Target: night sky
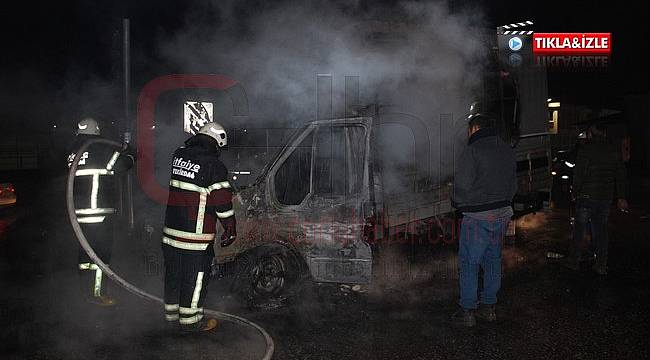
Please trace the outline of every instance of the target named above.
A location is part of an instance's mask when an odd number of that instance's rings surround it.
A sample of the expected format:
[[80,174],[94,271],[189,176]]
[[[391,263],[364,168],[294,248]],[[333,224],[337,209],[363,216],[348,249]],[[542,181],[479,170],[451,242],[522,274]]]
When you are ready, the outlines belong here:
[[[219,13],[196,14],[191,11],[195,4],[191,1],[177,1],[99,2],[78,0],[74,1],[36,4],[25,2],[13,4],[16,8],[4,14],[3,26],[2,86],[0,93],[3,105],[0,116],[4,124],[27,120],[38,128],[67,114],[64,97],[72,77],[82,82],[85,78],[97,78],[118,83],[121,81],[121,18],[131,18],[134,93],[138,92],[143,84],[155,76],[175,71],[164,64],[142,63],[142,58],[154,63],[157,58],[155,44],[157,39],[170,35],[183,26],[188,14],[199,18],[191,21],[210,23],[219,19]],[[646,93],[650,90],[647,60],[643,54],[649,51],[648,23],[646,18],[649,11],[647,3],[612,1],[559,1],[519,2],[502,0],[483,3],[467,1],[453,1],[452,9],[467,7],[478,9],[476,13],[483,13],[488,23],[494,26],[529,19],[535,20],[534,30],[548,32],[612,32],[614,48],[610,66],[607,71],[574,73],[550,73],[550,93],[554,96],[574,103],[605,104],[615,106],[625,94]],[[243,18],[253,12],[262,11],[275,5],[262,1],[241,1],[236,3],[237,15]],[[359,1],[359,9],[381,6],[389,6],[392,2]],[[153,68],[158,74],[148,73]]]

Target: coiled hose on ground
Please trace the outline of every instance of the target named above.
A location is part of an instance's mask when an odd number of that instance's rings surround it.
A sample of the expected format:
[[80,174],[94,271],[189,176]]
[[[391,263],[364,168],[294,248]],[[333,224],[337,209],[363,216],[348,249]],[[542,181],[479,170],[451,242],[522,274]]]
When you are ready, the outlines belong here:
[[[74,160],[70,167],[67,180],[66,197],[68,216],[74,232],[81,246],[96,265],[102,270],[105,275],[128,291],[142,298],[164,304],[163,300],[159,297],[150,294],[128,282],[114,272],[98,257],[86,238],[77,220],[74,203],[74,183],[75,175],[81,157],[76,155]],[[270,360],[274,352],[274,341],[266,331],[258,325],[244,318],[231,314],[208,309],[204,309],[204,313],[219,319],[236,323],[253,328],[259,332],[264,338],[266,343],[266,350],[262,360]],[[101,144],[122,149],[122,144],[115,141],[101,138],[87,140],[76,153],[82,153],[86,151],[90,145],[97,144]]]

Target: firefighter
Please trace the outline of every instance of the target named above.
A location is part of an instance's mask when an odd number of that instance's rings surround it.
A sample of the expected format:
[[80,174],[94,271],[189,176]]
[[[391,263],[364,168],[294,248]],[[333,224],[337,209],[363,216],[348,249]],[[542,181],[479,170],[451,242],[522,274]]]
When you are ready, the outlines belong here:
[[[113,234],[114,218],[117,213],[116,205],[118,198],[115,175],[132,167],[134,160],[133,156],[127,152],[121,153],[101,144],[90,146],[80,157],[75,175],[75,188],[74,197],[77,219],[90,244],[103,262],[110,264],[113,241]],[[101,269],[89,258],[83,248],[79,247],[79,266],[81,291],[87,301],[97,305],[108,306],[114,305],[115,301],[110,295],[106,294],[105,279]],[[73,150],[68,156],[68,168],[72,165],[79,149],[87,140],[101,136],[100,128],[97,121],[92,118],[84,118],[77,125],[76,138],[73,145]]]
[[229,246],[236,238],[236,221],[231,201],[232,197],[231,186],[227,179],[228,172],[226,167],[219,159],[220,153],[227,144],[227,136],[223,126],[213,122],[202,126],[197,134],[185,141],[185,145],[175,151],[172,158],[171,176],[162,242],[163,254],[165,263],[164,296],[165,320],[169,327],[191,332],[210,331],[218,325],[216,319],[204,317],[202,305],[205,297],[210,273],[210,266],[214,257],[214,241],[217,229],[216,223],[218,218],[224,230],[221,236],[221,247]]
[[[622,211],[627,211],[629,207],[626,197],[627,189],[627,173],[620,150],[607,142],[605,127],[597,124],[590,127],[587,133],[587,142],[581,146],[577,152],[572,187],[576,211],[574,227],[572,252],[565,262],[566,266],[573,270],[579,270],[581,261],[595,258],[596,262],[592,267],[593,271],[600,275],[607,275],[608,245],[608,232],[607,227],[611,204],[615,195],[617,208]],[[589,256],[583,257],[582,243],[589,225],[592,233]]]

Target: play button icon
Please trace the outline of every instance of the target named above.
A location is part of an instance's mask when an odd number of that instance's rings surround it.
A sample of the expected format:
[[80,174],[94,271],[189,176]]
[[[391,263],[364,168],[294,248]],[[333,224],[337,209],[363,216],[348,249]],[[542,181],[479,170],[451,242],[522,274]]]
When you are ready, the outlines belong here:
[[523,44],[522,40],[518,37],[511,37],[508,43],[509,47],[512,51],[518,51],[522,48]]

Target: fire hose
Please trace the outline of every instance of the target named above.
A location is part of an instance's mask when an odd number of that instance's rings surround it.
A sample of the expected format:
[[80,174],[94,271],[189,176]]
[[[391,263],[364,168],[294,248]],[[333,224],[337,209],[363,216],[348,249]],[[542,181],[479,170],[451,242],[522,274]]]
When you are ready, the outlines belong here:
[[[68,215],[74,232],[80,244],[84,250],[92,260],[103,272],[106,276],[128,291],[144,299],[157,302],[162,305],[164,302],[160,297],[150,294],[128,282],[117,274],[106,264],[99,258],[85,236],[80,226],[76,216],[74,202],[74,181],[79,162],[81,157],[76,155],[71,165],[67,180],[66,195],[66,199]],[[252,328],[256,330],[264,337],[266,344],[266,349],[262,360],[270,360],[274,352],[274,341],[266,331],[260,326],[242,317],[235,315],[205,308],[204,313],[221,320],[228,321]],[[77,152],[78,154],[86,151],[91,144],[102,144],[123,149],[123,145],[115,141],[101,138],[87,140]]]

